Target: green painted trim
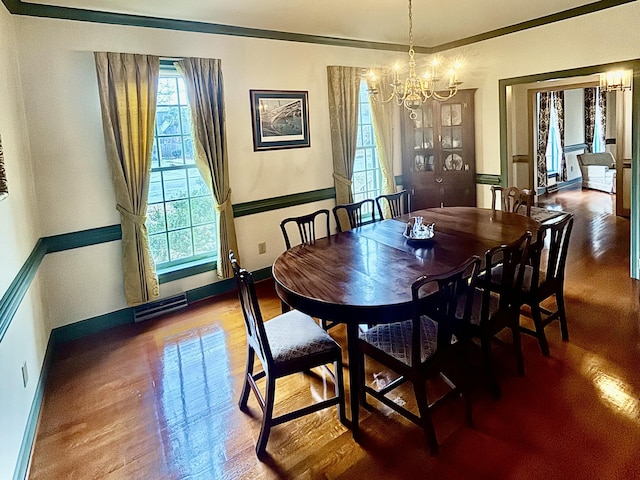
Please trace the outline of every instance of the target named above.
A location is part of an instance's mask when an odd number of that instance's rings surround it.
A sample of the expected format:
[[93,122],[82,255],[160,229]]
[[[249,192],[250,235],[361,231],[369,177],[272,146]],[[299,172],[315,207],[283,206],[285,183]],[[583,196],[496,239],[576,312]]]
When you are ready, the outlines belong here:
[[0,300],[0,341],[1,343],[21,303],[29,288],[46,253],[46,246],[42,239],[39,239],[31,253],[6,291]]
[[76,322],[63,326],[55,328],[52,333],[55,333],[57,343],[63,343],[85,337],[94,334],[119,326],[131,323],[134,323],[134,319],[133,308],[124,308],[124,309]]
[[122,239],[121,224],[101,227],[75,232],[46,237],[43,238],[47,246],[47,253],[51,253],[114,241]]
[[487,174],[476,174],[476,184],[495,185],[500,185],[501,180],[501,176],[499,175]]
[[[2,0],[11,14],[19,15],[118,25],[154,28],[181,31],[276,40],[378,50],[399,51],[406,51],[406,44],[401,44],[367,41],[344,38],[310,35],[286,32],[242,27],[202,22],[135,15],[47,5],[34,3],[27,3],[17,0]],[[432,53],[432,49],[415,46],[416,53]]]
[[243,203],[233,205],[234,218],[275,210],[283,208],[335,198],[335,187],[282,196]]
[[[19,0],[2,0],[9,12],[16,15],[20,15],[99,23],[153,28],[245,37],[318,44],[376,50],[399,51],[406,52],[407,44],[399,44],[367,41],[344,38],[300,34],[277,31],[247,28],[220,24],[116,13],[23,2]],[[438,45],[429,47],[414,46],[416,53],[429,54],[451,49],[510,34],[572,18],[632,2],[636,0],[603,0],[527,21]]]
[[632,118],[631,179],[631,203],[630,207],[631,215],[631,249],[630,268],[631,278],[640,279],[640,62],[639,60],[633,70],[632,101]]
[[45,385],[52,365],[56,344],[56,337],[51,333],[46,349],[38,381],[27,419],[27,421],[16,464],[14,471],[13,480],[23,480],[27,478],[28,469],[32,450],[35,439],[40,412],[44,396]]
[[188,266],[183,265],[174,267],[174,269],[163,273],[158,273],[158,280],[160,284],[171,282],[194,275],[207,272],[212,271],[217,269],[217,261],[206,261],[206,262],[194,265]]
[[[640,59],[630,59],[632,60],[582,67],[559,71],[503,79],[499,80],[499,96],[501,172],[508,172],[507,145],[507,119],[506,90],[508,86],[545,81],[555,79],[598,74],[609,70],[628,69],[633,70],[632,107],[632,147],[631,202],[630,208],[631,212],[630,266],[630,277],[640,280],[640,162]],[[504,181],[508,180],[505,175]]]
[[602,0],[566,10],[553,14],[541,17],[509,26],[493,30],[476,35],[438,45],[431,47],[433,51],[437,52],[451,49],[511,34],[565,20],[611,8],[636,1],[637,0]]

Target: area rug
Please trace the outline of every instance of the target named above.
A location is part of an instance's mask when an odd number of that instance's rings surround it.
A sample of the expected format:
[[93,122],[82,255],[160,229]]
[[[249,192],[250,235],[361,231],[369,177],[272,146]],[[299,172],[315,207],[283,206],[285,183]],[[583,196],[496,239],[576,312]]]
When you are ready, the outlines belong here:
[[544,223],[549,221],[560,216],[567,214],[568,213],[560,210],[550,210],[540,207],[531,206],[531,218],[541,223]]

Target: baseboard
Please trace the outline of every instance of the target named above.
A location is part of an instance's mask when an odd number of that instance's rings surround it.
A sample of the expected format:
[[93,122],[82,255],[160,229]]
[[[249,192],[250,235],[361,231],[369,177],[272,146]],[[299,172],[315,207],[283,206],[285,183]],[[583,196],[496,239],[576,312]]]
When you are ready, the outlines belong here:
[[51,331],[38,381],[28,416],[25,430],[19,452],[13,477],[13,480],[25,480],[28,474],[33,446],[34,445],[46,383],[53,361],[56,345],[56,335]]

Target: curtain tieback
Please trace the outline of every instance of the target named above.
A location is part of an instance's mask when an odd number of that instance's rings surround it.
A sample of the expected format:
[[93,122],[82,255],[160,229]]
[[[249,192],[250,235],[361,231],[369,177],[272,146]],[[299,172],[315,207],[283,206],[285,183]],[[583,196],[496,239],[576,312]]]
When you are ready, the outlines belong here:
[[146,220],[146,215],[143,216],[135,214],[129,211],[123,207],[119,204],[116,205],[117,210],[121,213],[121,215],[128,219],[130,221],[137,224],[145,224]]
[[351,187],[352,183],[353,182],[349,179],[343,176],[336,173],[333,173],[333,177],[336,181],[338,183],[344,185],[348,187]]
[[231,203],[231,189],[229,189],[224,201],[218,204],[214,201],[214,207],[218,213],[223,211],[230,207]]

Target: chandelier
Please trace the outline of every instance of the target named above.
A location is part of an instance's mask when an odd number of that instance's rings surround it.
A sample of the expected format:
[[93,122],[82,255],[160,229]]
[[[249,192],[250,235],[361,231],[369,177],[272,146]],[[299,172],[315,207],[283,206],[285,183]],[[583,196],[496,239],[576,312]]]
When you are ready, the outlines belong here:
[[415,120],[417,116],[416,110],[430,98],[441,101],[450,99],[457,93],[458,87],[462,82],[458,81],[457,72],[460,65],[457,60],[448,73],[448,94],[440,94],[437,90],[441,81],[438,72],[439,61],[434,58],[431,64],[431,68],[421,78],[417,74],[413,40],[412,1],[408,0],[409,22],[409,71],[407,79],[401,80],[399,74],[399,67],[397,63],[393,70],[393,79],[390,84],[391,92],[388,98],[381,98],[381,94],[375,83],[377,79],[372,69],[369,73],[373,85],[369,90],[370,97],[377,103],[388,103],[395,99],[397,104],[403,106],[410,111],[410,118]]
[[630,71],[617,70],[605,73],[600,75],[600,88],[607,92],[630,90],[631,88],[631,76]]

